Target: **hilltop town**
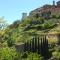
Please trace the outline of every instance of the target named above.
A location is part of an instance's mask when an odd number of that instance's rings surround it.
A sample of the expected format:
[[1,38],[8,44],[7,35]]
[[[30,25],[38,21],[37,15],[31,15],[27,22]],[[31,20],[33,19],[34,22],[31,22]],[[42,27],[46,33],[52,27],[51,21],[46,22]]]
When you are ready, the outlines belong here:
[[44,17],[42,16],[46,17],[50,17],[50,15],[53,15],[60,14],[60,1],[58,1],[55,5],[55,1],[54,0],[52,5],[47,4],[41,7],[34,10],[30,12],[30,16],[39,15],[37,16]]
[[60,60],[60,1],[58,1],[55,5],[55,1],[54,0],[52,5],[50,5],[48,4],[36,9],[31,11],[27,17],[27,13],[23,13],[22,19],[21,20],[17,20],[11,24],[7,26],[5,26],[5,23],[3,19],[0,19],[1,20],[3,25],[0,25],[1,26],[0,29],[1,27],[0,34],[0,60]]

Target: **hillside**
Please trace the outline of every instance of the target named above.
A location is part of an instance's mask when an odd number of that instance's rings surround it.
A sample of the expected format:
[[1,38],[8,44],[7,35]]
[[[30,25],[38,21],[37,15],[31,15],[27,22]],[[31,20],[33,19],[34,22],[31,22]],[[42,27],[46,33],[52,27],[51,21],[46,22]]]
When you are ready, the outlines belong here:
[[[30,40],[36,35],[46,34],[53,33],[60,33],[60,18],[54,17],[53,19],[53,17],[49,19],[46,19],[41,17],[37,18],[33,17],[33,18],[28,17],[23,20],[19,21],[19,20],[14,22],[14,23],[9,26],[6,30],[6,34],[10,35],[6,38],[11,37],[11,39],[17,43],[20,42],[24,42]],[[23,39],[23,37],[24,37],[24,38]]]
[[60,60],[60,1],[58,1],[55,5],[55,1],[53,1],[53,5],[50,5],[48,4],[34,10],[30,12],[28,16],[27,17],[27,13],[22,13],[22,18],[21,20],[17,20],[13,22],[13,23],[9,25],[5,20],[3,16],[3,18],[0,18],[0,60]]
[[[8,60],[10,58],[6,56],[5,55],[5,54],[3,54],[3,51],[6,52],[8,53],[6,55],[8,55],[9,53],[9,56],[11,55],[10,59],[13,55],[14,56],[14,57],[11,59],[13,60],[13,58],[16,58],[16,57],[20,59],[20,58],[24,59],[27,58],[25,59],[29,58],[27,59],[32,58],[32,54],[34,59],[36,55],[36,58],[40,58],[38,59],[41,60],[39,59],[43,60],[44,56],[40,54],[37,53],[39,52],[34,52],[34,53],[30,51],[28,52],[29,51],[25,52],[23,50],[23,54],[22,52],[19,53],[16,51],[17,47],[16,46],[20,46],[25,43],[28,42],[28,43],[31,42],[32,46],[33,46],[34,41],[34,39],[36,44],[37,42],[36,41],[41,41],[42,43],[42,47],[41,47],[46,53],[45,49],[48,49],[50,57],[49,58],[53,57],[54,58],[56,54],[56,59],[57,57],[57,53],[60,54],[60,45],[57,44],[60,44],[60,37],[59,39],[60,35],[59,37],[60,33],[60,14],[59,17],[55,17],[57,16],[55,15],[50,18],[45,18],[41,17],[35,18],[37,17],[31,17],[27,16],[26,18],[22,20],[18,20],[16,21],[12,24],[7,26],[7,27],[4,31],[0,31],[0,36],[1,34],[0,39],[0,47],[2,47],[2,49],[0,51],[2,51],[1,54],[3,55],[1,55],[3,59],[4,55],[5,57],[6,58],[7,57]],[[12,53],[10,54],[10,52],[13,52],[16,54],[12,55],[14,54]],[[58,58],[60,58],[60,55],[58,55]],[[40,50],[40,45],[37,49],[39,48]],[[49,47],[49,48],[46,47],[50,46]],[[31,48],[33,49],[35,47]],[[19,47],[17,48],[20,49]],[[47,38],[48,38],[47,40],[46,38]],[[45,38],[46,40],[45,42]],[[28,57],[25,57],[26,56]]]

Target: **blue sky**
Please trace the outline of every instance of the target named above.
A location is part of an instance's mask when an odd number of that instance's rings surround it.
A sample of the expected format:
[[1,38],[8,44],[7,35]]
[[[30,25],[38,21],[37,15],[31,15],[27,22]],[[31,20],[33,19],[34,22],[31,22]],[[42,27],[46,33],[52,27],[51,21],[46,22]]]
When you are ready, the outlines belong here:
[[[53,0],[0,0],[0,17],[4,16],[6,21],[9,23],[11,23],[18,19],[21,19],[23,11],[24,12],[29,13],[30,11],[42,6],[45,4],[52,4]],[[56,0],[54,1],[58,1],[60,0]]]

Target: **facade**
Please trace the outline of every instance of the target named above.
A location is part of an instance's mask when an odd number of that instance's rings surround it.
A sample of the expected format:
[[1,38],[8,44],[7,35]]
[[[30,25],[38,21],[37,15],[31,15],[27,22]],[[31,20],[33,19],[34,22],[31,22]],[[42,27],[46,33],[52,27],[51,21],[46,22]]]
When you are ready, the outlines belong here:
[[60,6],[60,1],[59,2],[58,0],[57,5]]
[[55,6],[55,1],[53,1],[53,5],[47,5],[47,4],[42,7],[36,9],[30,12],[30,16],[33,16],[37,14],[40,16],[47,16],[45,17],[49,16],[46,14],[48,13],[52,15],[60,14],[60,2],[59,0]]

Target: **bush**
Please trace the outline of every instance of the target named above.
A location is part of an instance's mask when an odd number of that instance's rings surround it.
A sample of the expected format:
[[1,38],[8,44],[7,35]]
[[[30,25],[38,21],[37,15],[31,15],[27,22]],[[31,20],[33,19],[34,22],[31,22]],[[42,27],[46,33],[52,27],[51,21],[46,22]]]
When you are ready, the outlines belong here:
[[44,59],[40,54],[36,53],[28,52],[24,52],[21,57],[22,60],[44,60]]
[[52,53],[54,59],[55,58],[58,60],[60,60],[60,52],[58,51],[56,51]]
[[9,47],[12,47],[14,45],[14,41],[12,40],[8,40],[7,43]]
[[1,48],[0,51],[0,60],[18,60],[18,55],[15,49],[16,48],[9,49],[11,48],[6,47],[5,48]]
[[52,15],[52,18],[57,18],[57,16],[56,15]]
[[60,15],[59,14],[57,18],[60,19]]
[[29,54],[27,59],[30,60],[43,60],[43,57],[40,55],[36,53],[31,53]]

